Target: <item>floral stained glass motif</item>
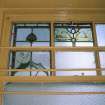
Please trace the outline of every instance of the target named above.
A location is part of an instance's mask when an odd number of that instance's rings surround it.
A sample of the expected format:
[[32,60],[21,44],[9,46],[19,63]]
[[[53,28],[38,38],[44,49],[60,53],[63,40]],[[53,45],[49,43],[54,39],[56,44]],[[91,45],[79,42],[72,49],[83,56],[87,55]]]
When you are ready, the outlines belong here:
[[62,45],[63,46],[93,46],[93,41],[92,32],[91,25],[89,24],[84,25],[86,24],[73,24],[75,25],[71,24],[73,25],[69,24],[66,24],[66,25],[62,23],[63,24],[58,25],[56,22],[55,27],[55,45],[58,46]]

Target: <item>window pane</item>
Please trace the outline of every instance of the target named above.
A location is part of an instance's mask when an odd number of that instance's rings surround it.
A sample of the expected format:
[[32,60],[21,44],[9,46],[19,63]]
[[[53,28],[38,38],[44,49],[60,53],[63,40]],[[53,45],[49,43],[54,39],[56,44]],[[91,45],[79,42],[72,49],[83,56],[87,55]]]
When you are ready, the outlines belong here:
[[102,68],[105,68],[105,52],[99,52],[100,59],[100,63]]
[[55,45],[58,46],[72,46],[72,42],[55,42]]
[[[50,53],[48,52],[15,52],[17,53],[13,52],[12,51],[10,58],[10,65],[12,68],[21,69],[50,69]],[[46,75],[50,75],[49,74],[48,72],[43,72],[42,70],[42,73],[40,72],[31,72],[31,75],[37,75],[35,76],[39,75],[43,75],[42,74],[45,75],[44,74]],[[20,72],[16,73],[18,72],[13,72],[12,76],[13,75],[16,75],[14,74],[21,75],[28,75],[28,74],[24,72]]]
[[90,52],[57,52],[56,55],[56,68],[59,69],[66,69],[75,68],[73,69],[78,68],[95,68],[95,62],[94,53]]
[[[49,46],[49,42],[34,42],[33,41],[32,46]],[[16,42],[16,46],[30,46],[30,43],[28,42]]]
[[26,42],[16,42],[16,46],[30,46],[30,43]]
[[17,35],[16,41],[26,41],[26,38],[29,33],[30,35],[31,29],[29,28],[17,28],[17,32],[16,35],[17,33],[16,37]]
[[[41,24],[27,24],[19,25],[17,24],[13,26],[12,35],[13,33],[12,37],[13,35],[11,42],[13,47],[14,46],[27,46],[26,42],[27,43],[29,43],[29,46],[49,46],[50,44],[50,26],[48,23],[47,25],[42,23],[43,24],[39,23]],[[31,40],[27,40],[27,38],[30,36]],[[20,43],[22,44],[19,44]]]
[[[93,46],[92,30],[92,29],[90,24],[75,24],[77,23],[73,24],[68,24],[64,23],[60,24],[56,23],[54,29],[55,27],[55,46]],[[60,43],[62,44],[59,44]]]
[[31,45],[34,46],[49,46],[49,42],[35,42]]
[[99,46],[105,46],[105,24],[96,24],[96,31],[98,43]]
[[93,46],[93,42],[76,42],[76,46]]
[[[105,103],[105,94],[88,94],[82,95],[84,94],[78,95],[55,95],[57,94],[49,95],[41,95],[29,94],[31,95],[23,94],[5,94],[4,97],[4,105],[104,105]],[[32,83],[16,83],[14,84],[9,84],[5,86],[5,91],[26,91],[49,91],[56,92],[54,91],[67,92],[105,92],[105,85],[104,83],[100,84],[94,83],[63,83],[43,84],[45,83],[41,84],[37,83],[38,84]],[[34,103],[36,104],[33,104]]]
[[[44,28],[39,28],[35,29],[34,27],[33,32],[37,37],[37,41],[50,41],[50,30],[46,28],[42,29]],[[17,41],[26,41],[26,37],[31,33],[31,27],[29,28],[19,28],[17,31]]]
[[102,75],[105,76],[105,68],[102,72]]
[[[99,52],[100,60],[101,68],[105,68],[105,52]],[[103,70],[102,71],[102,75],[105,75],[105,69]]]
[[96,71],[57,71],[56,74],[58,76],[91,76],[96,75]]

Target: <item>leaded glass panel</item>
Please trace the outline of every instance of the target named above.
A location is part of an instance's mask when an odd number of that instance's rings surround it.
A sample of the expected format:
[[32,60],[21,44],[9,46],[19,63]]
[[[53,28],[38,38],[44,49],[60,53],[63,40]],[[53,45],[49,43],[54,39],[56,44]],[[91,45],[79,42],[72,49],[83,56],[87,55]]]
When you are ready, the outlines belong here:
[[[40,74],[43,75],[41,74],[46,75],[48,76],[49,74],[48,72],[44,72],[43,69],[50,69],[50,52],[24,52],[20,51],[22,52],[12,52],[10,58],[10,63],[9,67],[10,65],[14,70],[14,68],[17,69],[33,69],[31,70],[36,69],[40,69],[43,71],[41,72],[33,72],[35,71],[29,73],[31,74],[29,75],[36,75],[36,76]],[[26,72],[23,73],[21,71],[20,73],[18,72],[19,73],[15,72],[12,72],[11,74],[12,76],[17,74],[22,75],[23,75],[30,74]]]
[[54,25],[55,31],[55,46],[93,46],[93,42],[92,31],[91,24],[75,24],[77,23],[73,24],[63,23],[62,24],[57,23]]
[[[50,24],[39,23],[37,24],[16,24],[13,26],[12,35],[11,46],[49,46],[50,44]],[[31,42],[28,40],[27,41],[27,37],[31,34],[35,34],[33,35],[37,38]]]

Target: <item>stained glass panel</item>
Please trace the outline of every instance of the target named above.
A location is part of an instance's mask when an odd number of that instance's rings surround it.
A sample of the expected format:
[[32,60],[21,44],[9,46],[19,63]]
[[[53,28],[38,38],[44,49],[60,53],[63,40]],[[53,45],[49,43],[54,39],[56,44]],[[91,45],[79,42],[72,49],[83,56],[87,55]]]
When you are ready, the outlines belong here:
[[[38,24],[16,24],[13,26],[12,35],[11,46],[49,46],[50,44],[50,24],[46,24],[48,23],[44,24],[42,22],[42,24],[40,23]],[[34,42],[30,43],[27,39],[27,38],[30,34],[34,34],[34,35],[36,38],[37,39],[32,41]],[[30,44],[25,44],[28,43]]]
[[[55,26],[55,45],[58,46],[93,46],[92,30],[92,29],[90,24],[85,24],[87,25],[83,24],[79,24],[75,25],[77,24],[71,25],[72,24],[68,25],[69,24],[65,25],[65,22],[63,25],[63,23],[59,25],[59,24],[56,23]],[[89,43],[89,45],[87,44],[84,43]],[[58,43],[62,43],[61,45]]]
[[[12,51],[10,58],[10,66],[13,68],[19,69],[50,69],[50,53],[48,52],[15,52],[17,53],[13,52]],[[32,75],[36,75],[36,76],[40,74],[43,75],[41,74],[45,75],[49,75],[49,73],[47,72],[45,72],[42,70],[42,72],[34,72],[34,71],[29,74]],[[25,73],[21,72],[16,73],[18,72],[12,72],[12,76],[15,75],[24,75],[28,74],[25,72],[23,72]]]

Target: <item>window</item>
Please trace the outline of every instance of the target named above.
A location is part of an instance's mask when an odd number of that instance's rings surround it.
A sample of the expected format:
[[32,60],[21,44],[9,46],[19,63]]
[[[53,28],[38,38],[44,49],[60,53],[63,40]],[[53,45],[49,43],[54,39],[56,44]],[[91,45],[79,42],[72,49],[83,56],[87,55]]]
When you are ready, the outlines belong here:
[[[30,69],[33,71],[16,72],[12,71],[9,75],[16,76],[20,75],[33,76],[78,76],[93,75],[91,76],[98,75],[104,75],[104,59],[105,51],[101,52],[103,48],[99,46],[104,46],[104,33],[105,25],[103,24],[95,24],[95,28],[92,23],[84,23],[62,22],[48,23],[42,22],[40,23],[17,23],[13,24],[11,42],[11,46],[14,50],[13,49],[10,53],[9,67],[13,69],[23,69],[27,70]],[[93,28],[95,32],[96,30],[96,35],[94,31],[93,33]]]

